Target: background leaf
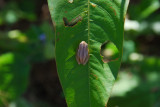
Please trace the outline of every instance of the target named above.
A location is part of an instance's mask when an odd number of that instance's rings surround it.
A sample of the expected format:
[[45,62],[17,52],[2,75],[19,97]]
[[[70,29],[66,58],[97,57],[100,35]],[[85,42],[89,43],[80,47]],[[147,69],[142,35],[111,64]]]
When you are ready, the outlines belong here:
[[132,4],[130,9],[129,7],[129,12],[133,14],[130,14],[131,19],[135,19],[133,20],[137,19],[140,20],[144,19],[154,12],[154,11],[158,10],[160,6],[159,1],[160,0],[139,0],[139,2],[138,0],[139,4]]
[[0,85],[0,103],[8,102],[4,100],[8,99],[6,100],[10,101],[14,100],[19,97],[20,97],[23,92],[24,94],[24,90],[25,91],[28,84],[28,78],[29,74],[30,66],[27,62],[25,58],[25,57],[21,56],[23,55],[12,53],[7,53],[5,54],[0,56]]
[[[122,54],[123,31],[124,25],[124,20],[128,3],[128,0],[114,0],[110,1],[98,0],[68,0],[70,1],[64,0],[48,0],[49,7],[53,22],[56,27],[56,60],[57,64],[58,72],[63,89],[66,99],[67,103],[69,107],[102,107],[106,106],[108,100],[115,80],[117,76],[118,68],[119,70]],[[110,41],[114,43],[117,48],[119,52],[119,59],[115,61],[112,61],[108,63],[104,63],[100,54],[101,45],[107,41]],[[88,45],[90,58],[86,65],[78,65],[75,57],[80,41],[85,41]],[[82,21],[78,20],[77,21],[78,17],[82,17]]]

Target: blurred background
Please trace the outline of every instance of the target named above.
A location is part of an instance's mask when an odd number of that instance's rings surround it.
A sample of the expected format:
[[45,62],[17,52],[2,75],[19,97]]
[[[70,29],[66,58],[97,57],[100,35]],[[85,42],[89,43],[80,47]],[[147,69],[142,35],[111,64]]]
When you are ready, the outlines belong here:
[[[50,16],[46,0],[0,0],[0,107],[67,107],[61,87],[57,76],[54,52],[54,30]],[[130,0],[130,3],[127,16],[126,17],[123,55],[121,68],[118,77],[114,86],[108,106],[111,107],[160,107],[160,4],[159,0]]]

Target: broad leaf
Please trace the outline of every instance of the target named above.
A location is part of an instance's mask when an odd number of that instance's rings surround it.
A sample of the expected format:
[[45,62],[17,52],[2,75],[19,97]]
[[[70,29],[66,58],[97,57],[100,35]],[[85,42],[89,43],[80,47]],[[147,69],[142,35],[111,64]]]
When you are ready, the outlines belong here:
[[[114,83],[117,76],[117,73],[120,66],[122,54],[123,33],[124,27],[124,21],[127,7],[129,0],[48,0],[49,7],[53,23],[55,27],[56,39],[56,60],[59,78],[64,92],[68,107],[104,107],[106,106]],[[115,60],[111,60],[105,63],[101,54],[101,45],[108,41],[112,42],[110,43],[116,45],[108,47],[117,47],[119,53],[119,57]],[[76,56],[79,45],[83,40],[88,44],[89,56],[90,56],[88,62],[84,65],[77,63]]]

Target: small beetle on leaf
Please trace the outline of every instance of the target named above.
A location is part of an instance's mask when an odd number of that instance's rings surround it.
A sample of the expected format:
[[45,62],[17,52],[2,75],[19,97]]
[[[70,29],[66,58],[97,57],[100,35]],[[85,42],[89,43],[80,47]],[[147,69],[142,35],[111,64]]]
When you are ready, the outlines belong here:
[[77,51],[76,58],[76,59],[78,63],[79,64],[83,64],[84,65],[88,62],[89,56],[88,44],[84,41],[82,41],[79,45],[79,47]]

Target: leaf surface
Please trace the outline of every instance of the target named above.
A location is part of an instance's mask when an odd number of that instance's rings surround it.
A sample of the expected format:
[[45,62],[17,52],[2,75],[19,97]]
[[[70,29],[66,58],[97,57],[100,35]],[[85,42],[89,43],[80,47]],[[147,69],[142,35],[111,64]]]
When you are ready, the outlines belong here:
[[[122,54],[123,33],[124,27],[124,22],[126,11],[128,4],[129,0],[48,0],[49,7],[54,27],[55,25],[56,41],[56,60],[59,78],[64,92],[68,107],[105,107],[107,104],[114,82],[117,76],[118,70],[120,66]],[[106,41],[110,41],[115,44],[119,52],[119,56],[118,60],[111,61],[107,63],[102,62],[102,57],[100,53],[101,49],[101,45],[105,43]],[[85,41],[88,45],[89,53],[89,58],[88,62],[84,65],[81,64],[79,65],[76,60],[76,56],[77,50],[81,41]]]

